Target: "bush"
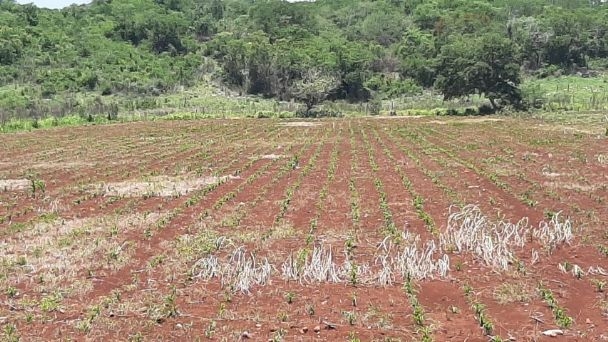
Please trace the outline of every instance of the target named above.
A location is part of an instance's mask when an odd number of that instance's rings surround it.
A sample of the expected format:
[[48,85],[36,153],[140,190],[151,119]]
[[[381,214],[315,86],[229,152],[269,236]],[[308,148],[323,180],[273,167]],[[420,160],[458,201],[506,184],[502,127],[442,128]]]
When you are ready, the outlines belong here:
[[478,107],[478,111],[479,115],[490,115],[495,113],[495,109],[490,105],[486,104],[484,104]]
[[379,115],[382,107],[382,104],[380,100],[376,99],[369,101],[367,105],[368,107],[368,111],[369,115]]
[[290,118],[294,117],[294,113],[285,111],[280,113],[279,114],[278,118]]
[[477,110],[478,109],[472,108],[466,108],[464,114],[470,116],[477,115],[479,114]]
[[457,109],[455,109],[451,108],[446,111],[446,115],[451,116],[459,116],[460,114]]
[[107,84],[102,87],[101,94],[103,96],[107,96],[112,94],[112,87],[109,85]]
[[118,117],[118,113],[119,109],[117,104],[113,103],[114,104],[110,104],[107,115],[107,120],[109,121],[116,120]]
[[413,79],[395,79],[381,75],[374,75],[364,84],[372,90],[377,91],[389,98],[393,98],[401,96],[408,96],[417,95],[422,94],[423,88],[417,84]]
[[304,109],[300,109],[297,111],[295,116],[301,118],[316,118],[337,117],[343,117],[342,113],[338,111],[333,111],[328,109],[320,108],[313,108],[309,110]]
[[545,78],[553,76],[557,77],[562,75],[564,73],[562,69],[559,66],[555,65],[550,65],[536,71],[535,74],[538,78]]
[[256,117],[259,118],[270,118],[275,117],[275,113],[270,111],[261,111],[257,113]]

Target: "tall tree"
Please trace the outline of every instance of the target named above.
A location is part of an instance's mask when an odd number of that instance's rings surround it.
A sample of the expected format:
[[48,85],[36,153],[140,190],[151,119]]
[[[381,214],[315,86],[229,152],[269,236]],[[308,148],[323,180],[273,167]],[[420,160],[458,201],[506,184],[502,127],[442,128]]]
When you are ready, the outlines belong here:
[[520,105],[522,98],[521,93],[518,87],[521,81],[519,60],[517,47],[508,39],[496,34],[488,34],[477,38],[465,37],[458,39],[443,47],[439,59],[439,64],[437,68],[438,76],[435,86],[442,92],[446,100],[473,94],[484,95],[490,102],[495,111],[507,104]]

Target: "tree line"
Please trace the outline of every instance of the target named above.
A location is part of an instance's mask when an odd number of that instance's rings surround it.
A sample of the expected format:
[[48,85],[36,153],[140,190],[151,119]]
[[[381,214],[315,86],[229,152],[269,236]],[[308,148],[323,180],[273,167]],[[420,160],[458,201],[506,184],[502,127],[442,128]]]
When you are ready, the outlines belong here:
[[608,67],[608,6],[601,0],[323,0],[312,2],[290,2],[275,0],[96,0],[90,5],[72,6],[59,10],[40,9],[32,5],[20,5],[10,0],[0,0],[0,87],[13,86],[21,92],[4,97],[0,89],[0,103],[3,107],[26,106],[32,98],[49,98],[66,92],[135,95],[152,95],[175,90],[176,86],[190,87],[206,74],[240,92],[285,100],[293,99],[304,102],[308,110],[324,99],[366,101],[372,98],[392,98],[417,94],[430,87],[440,92],[448,99],[474,94],[486,96],[493,110],[506,106],[525,108],[519,88],[522,77],[543,77]]

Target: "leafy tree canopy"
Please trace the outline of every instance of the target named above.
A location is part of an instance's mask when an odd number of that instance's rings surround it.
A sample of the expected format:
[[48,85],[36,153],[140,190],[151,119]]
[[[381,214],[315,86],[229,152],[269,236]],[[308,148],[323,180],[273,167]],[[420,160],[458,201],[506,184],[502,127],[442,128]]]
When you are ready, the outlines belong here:
[[[92,4],[52,10],[17,4],[12,0],[0,0],[0,86],[14,85],[29,90],[22,95],[28,101],[63,93],[92,92],[99,94],[153,95],[196,84],[203,75],[241,92],[287,100],[294,99],[309,103],[318,102],[325,98],[364,101],[379,94],[386,98],[419,92],[423,88],[436,88],[446,99],[481,93],[496,107],[520,102],[518,86],[523,75],[543,74],[543,70],[560,69],[562,73],[574,72],[588,66],[590,61],[608,61],[608,3],[598,0],[320,0],[314,2],[290,2],[279,0],[94,0]],[[317,80],[324,85],[331,84],[331,91],[311,102],[303,89],[321,85],[311,80],[311,72],[316,75],[320,70],[324,76]]]

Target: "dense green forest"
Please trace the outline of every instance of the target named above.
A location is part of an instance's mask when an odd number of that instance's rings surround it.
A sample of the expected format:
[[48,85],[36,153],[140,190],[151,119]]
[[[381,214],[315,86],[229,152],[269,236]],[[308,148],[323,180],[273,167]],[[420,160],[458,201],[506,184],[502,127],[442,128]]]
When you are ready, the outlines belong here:
[[[524,78],[540,78],[571,74],[587,76],[608,66],[608,4],[598,0],[323,0],[313,2],[289,2],[274,0],[95,0],[92,4],[55,10],[41,9],[31,5],[19,5],[11,0],[0,0],[0,113],[3,119],[16,115],[68,114],[86,102],[106,108],[113,98],[119,108],[146,108],[148,99],[189,89],[203,82],[225,87],[237,95],[257,95],[282,101],[295,101],[303,104],[307,113],[323,100],[342,100],[355,103],[412,96],[431,89],[447,100],[477,94],[486,99],[488,112],[505,107],[517,109],[533,106],[522,94],[520,85]],[[44,113],[50,102],[62,104],[51,113]]]

